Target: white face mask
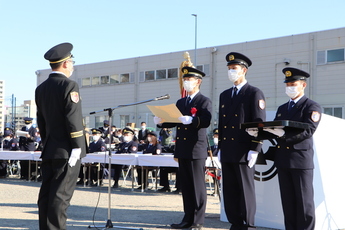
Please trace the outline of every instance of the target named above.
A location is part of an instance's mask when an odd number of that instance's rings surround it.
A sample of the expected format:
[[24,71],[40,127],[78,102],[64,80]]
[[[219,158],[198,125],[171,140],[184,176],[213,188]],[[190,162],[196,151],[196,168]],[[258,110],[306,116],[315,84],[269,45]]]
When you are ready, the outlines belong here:
[[215,145],[218,145],[218,138],[214,138],[213,140]]
[[228,71],[228,77],[231,82],[235,82],[239,79],[241,75],[239,74],[240,70],[230,69]]
[[141,126],[142,129],[146,129],[146,126]]
[[99,140],[100,136],[96,135],[95,135],[93,136],[92,137],[94,142],[97,142]]
[[193,90],[196,86],[196,81],[192,80],[188,81],[183,81],[183,84],[186,91],[189,92],[193,91]]
[[286,89],[286,94],[292,99],[296,98],[299,94],[300,92],[298,90],[297,86],[287,86]]
[[29,124],[27,125],[25,125],[27,129],[31,129],[29,128],[33,125]]
[[124,136],[124,138],[123,138],[125,142],[129,142],[133,139],[129,136]]

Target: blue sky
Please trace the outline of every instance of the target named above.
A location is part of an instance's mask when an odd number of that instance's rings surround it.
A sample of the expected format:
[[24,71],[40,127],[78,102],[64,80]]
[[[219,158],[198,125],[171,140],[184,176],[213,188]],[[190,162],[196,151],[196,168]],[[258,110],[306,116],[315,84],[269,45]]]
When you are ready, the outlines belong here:
[[126,1],[112,0],[83,1],[79,0],[62,0],[58,1],[42,0],[29,1],[25,0],[0,0],[0,79],[5,81],[5,104],[10,106],[12,93],[16,97],[17,105],[21,105],[24,100],[34,99],[34,91],[36,87],[36,70],[49,68],[47,61],[43,57],[44,53],[54,45],[64,42],[71,42],[74,46],[73,53],[75,57],[76,65],[172,52],[194,49],[195,45],[195,18],[190,14],[197,14],[197,47],[200,48],[258,40],[344,27],[344,19],[345,0],[291,0],[287,1],[273,0],[246,0],[242,1],[226,0],[191,0],[187,1],[177,0],[168,1],[148,0],[130,0]]

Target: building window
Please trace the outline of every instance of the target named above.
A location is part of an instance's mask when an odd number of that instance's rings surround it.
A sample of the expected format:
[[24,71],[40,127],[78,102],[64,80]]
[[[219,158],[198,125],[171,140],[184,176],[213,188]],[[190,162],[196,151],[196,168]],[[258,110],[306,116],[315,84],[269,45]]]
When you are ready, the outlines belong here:
[[168,76],[166,76],[170,79],[171,78],[177,78],[178,76],[178,68],[170,68],[172,69],[168,69]]
[[345,53],[344,48],[340,49],[328,50],[317,51],[317,64],[320,65],[324,64],[337,62],[341,62],[345,61]]
[[99,77],[101,78],[101,85],[109,84],[110,80],[109,76],[103,76]]
[[100,79],[97,75],[97,77],[92,77],[92,85],[94,86],[95,85],[99,85],[100,83]]
[[154,80],[155,80],[155,71],[145,71],[145,81]]
[[156,79],[166,79],[167,70],[165,69],[161,69],[163,70],[156,70]]
[[130,82],[129,81],[129,74],[128,73],[126,74],[120,74],[120,77],[121,81],[119,82],[124,83]]
[[324,107],[323,110],[324,108],[324,113],[329,115],[334,116],[339,118],[343,118],[343,108],[341,107]]
[[120,115],[120,127],[124,127],[128,124],[126,123],[129,123],[129,115]]
[[90,78],[83,78],[82,81],[82,86],[90,86]]
[[110,84],[115,84],[120,83],[120,78],[119,74],[112,74],[114,75],[110,75]]

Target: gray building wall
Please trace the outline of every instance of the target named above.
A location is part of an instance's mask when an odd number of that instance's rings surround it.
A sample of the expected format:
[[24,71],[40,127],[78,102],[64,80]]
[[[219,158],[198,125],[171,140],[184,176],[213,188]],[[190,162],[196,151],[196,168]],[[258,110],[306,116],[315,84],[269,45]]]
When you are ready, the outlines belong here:
[[[266,97],[268,111],[275,111],[280,104],[285,103],[288,99],[285,93],[284,75],[281,70],[288,66],[299,68],[311,74],[306,91],[308,97],[318,102],[324,107],[330,108],[336,107],[341,109],[342,119],[344,114],[345,94],[345,64],[344,60],[328,63],[319,64],[318,54],[328,50],[345,49],[345,28],[329,30],[275,38],[213,47],[202,48],[197,50],[197,65],[202,65],[207,75],[203,80],[201,92],[213,100],[213,123],[210,129],[217,127],[218,99],[220,93],[232,85],[227,76],[227,68],[225,58],[226,54],[232,51],[243,53],[251,59],[253,63],[248,72],[247,79],[249,83],[262,89]],[[179,68],[185,51],[169,53],[89,64],[75,66],[75,72],[71,78],[79,83],[84,115],[87,124],[90,128],[100,126],[100,122],[107,118],[107,112],[98,113],[90,116],[90,112],[151,99],[162,95],[169,94],[171,99],[147,103],[151,105],[164,105],[174,103],[180,97],[178,79],[161,79],[142,82],[142,72],[152,70]],[[121,124],[121,115],[128,115],[128,122],[135,122],[139,128],[141,121],[146,121],[149,126],[154,127],[153,116],[144,103],[140,105],[115,109],[112,123],[119,127],[125,125],[123,120]],[[82,87],[82,78],[101,76],[128,73],[133,83],[123,83]],[[36,71],[38,85],[49,76],[50,69]],[[193,59],[194,50],[187,50]]]

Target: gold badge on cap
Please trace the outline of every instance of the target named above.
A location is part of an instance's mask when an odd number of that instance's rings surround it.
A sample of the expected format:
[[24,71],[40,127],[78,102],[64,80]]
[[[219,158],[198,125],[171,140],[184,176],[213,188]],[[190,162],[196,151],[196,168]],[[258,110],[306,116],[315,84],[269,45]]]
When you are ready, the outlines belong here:
[[79,93],[74,91],[70,93],[72,102],[77,103],[79,102]]
[[313,111],[311,115],[311,119],[315,122],[318,122],[320,120],[321,114],[317,111]]
[[230,55],[229,57],[229,61],[231,61],[235,59],[234,55]]
[[291,77],[292,75],[291,71],[286,71],[285,74],[286,77]]
[[260,100],[259,101],[259,107],[261,110],[265,109],[266,105],[265,101],[262,99]]
[[183,73],[186,74],[188,74],[188,70],[186,69],[184,69]]

